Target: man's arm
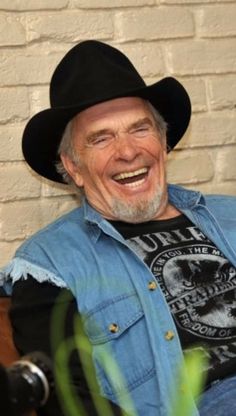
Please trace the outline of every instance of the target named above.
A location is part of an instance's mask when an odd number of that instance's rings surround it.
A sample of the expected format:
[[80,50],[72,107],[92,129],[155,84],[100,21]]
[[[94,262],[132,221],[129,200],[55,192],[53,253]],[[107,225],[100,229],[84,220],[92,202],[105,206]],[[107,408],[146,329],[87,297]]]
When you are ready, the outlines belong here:
[[[58,309],[62,308],[66,310],[64,326],[64,335],[65,339],[72,337],[74,332],[73,328],[74,318],[78,312],[75,299],[67,296],[70,300],[65,301],[60,295],[70,293],[65,289],[61,289],[47,282],[41,283],[30,277],[26,280],[20,280],[14,284],[12,299],[12,306],[10,314],[13,330],[13,336],[16,347],[22,356],[30,352],[37,351],[41,351],[53,359],[55,351],[52,350],[51,341],[51,332],[50,328],[52,311],[56,301]],[[83,369],[79,358],[78,351],[74,351],[71,355],[69,364],[71,377],[76,388],[77,393],[82,401],[88,415],[91,416],[97,416],[86,381],[83,373]],[[64,416],[57,394],[53,393],[45,406],[38,411],[39,416]],[[115,405],[111,403],[114,415],[121,415],[121,410]]]

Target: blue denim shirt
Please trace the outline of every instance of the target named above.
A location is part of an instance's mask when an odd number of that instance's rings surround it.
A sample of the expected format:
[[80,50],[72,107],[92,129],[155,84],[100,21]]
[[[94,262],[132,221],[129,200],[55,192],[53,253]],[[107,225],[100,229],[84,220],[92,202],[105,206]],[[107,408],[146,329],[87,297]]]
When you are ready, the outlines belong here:
[[[84,327],[93,347],[93,357],[97,376],[103,395],[123,407],[128,412],[132,412],[132,403],[138,416],[167,416],[170,409],[170,397],[174,387],[179,395],[186,394],[184,388],[180,384],[178,370],[183,358],[180,344],[175,325],[161,289],[151,290],[149,283],[153,281],[153,275],[143,261],[135,254],[121,235],[85,201],[83,205],[57,220],[26,241],[17,251],[14,258],[1,272],[2,281],[15,281],[30,274],[40,282],[47,280],[61,287],[66,287],[70,289],[78,301],[78,308],[83,318]],[[203,196],[199,193],[176,186],[169,185],[169,200],[208,236],[232,263],[236,268],[236,198],[225,196]],[[112,370],[113,366],[110,360],[104,359],[108,352],[118,367],[121,377]],[[193,407],[192,415],[198,415],[197,409]]]

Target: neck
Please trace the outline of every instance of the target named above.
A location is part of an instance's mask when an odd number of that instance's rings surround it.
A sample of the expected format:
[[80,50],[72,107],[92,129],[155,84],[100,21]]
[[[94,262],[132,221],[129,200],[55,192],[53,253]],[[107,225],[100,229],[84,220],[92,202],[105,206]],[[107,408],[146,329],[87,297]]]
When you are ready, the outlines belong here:
[[170,219],[178,216],[182,214],[177,208],[169,203],[168,203],[164,211],[160,213],[159,213],[152,219],[155,220],[161,220]]

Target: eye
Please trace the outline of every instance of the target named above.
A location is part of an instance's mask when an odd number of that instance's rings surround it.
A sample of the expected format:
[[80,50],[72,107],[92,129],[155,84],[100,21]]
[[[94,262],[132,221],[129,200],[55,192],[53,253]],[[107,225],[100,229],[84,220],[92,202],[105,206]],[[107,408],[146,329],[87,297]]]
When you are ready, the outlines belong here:
[[152,131],[152,127],[148,124],[144,124],[132,130],[131,133],[133,135],[136,137],[140,138],[148,136]]
[[109,144],[112,140],[112,138],[113,138],[111,134],[104,134],[100,135],[97,135],[93,136],[88,139],[88,146],[91,147],[104,147]]

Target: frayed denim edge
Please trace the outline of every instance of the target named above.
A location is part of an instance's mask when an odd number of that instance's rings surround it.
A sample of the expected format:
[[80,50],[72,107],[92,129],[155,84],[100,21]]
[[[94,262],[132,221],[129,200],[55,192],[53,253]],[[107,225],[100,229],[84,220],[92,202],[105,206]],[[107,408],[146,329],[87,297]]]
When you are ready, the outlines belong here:
[[66,283],[62,279],[51,272],[36,265],[28,261],[18,257],[15,257],[11,262],[0,271],[0,286],[3,286],[7,294],[11,295],[11,286],[17,281],[21,279],[27,279],[29,274],[31,276],[40,283],[44,282],[48,282],[53,284],[61,288],[67,288]]

